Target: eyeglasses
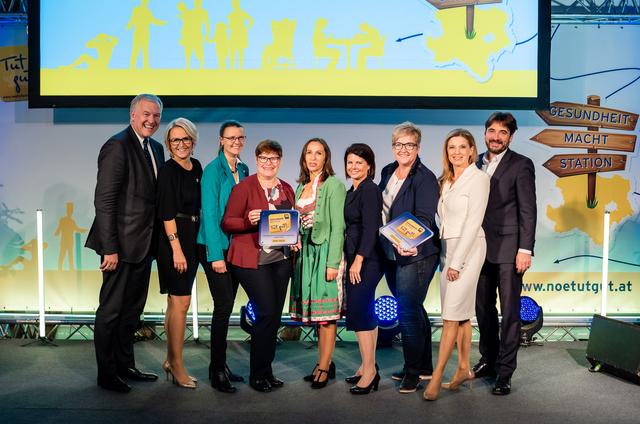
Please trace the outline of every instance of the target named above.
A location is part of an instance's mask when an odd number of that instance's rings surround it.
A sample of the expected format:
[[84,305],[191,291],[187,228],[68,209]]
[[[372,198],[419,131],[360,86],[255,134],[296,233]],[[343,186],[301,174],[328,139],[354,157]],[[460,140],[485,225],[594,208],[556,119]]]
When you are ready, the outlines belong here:
[[392,148],[397,151],[401,151],[404,147],[408,152],[414,151],[418,146],[418,144],[414,143],[404,143],[396,142],[392,144]]
[[268,163],[268,162],[274,165],[278,164],[282,157],[276,156],[269,157],[265,156],[257,156],[257,159],[259,163],[264,164]]
[[193,140],[191,137],[186,137],[182,138],[174,138],[169,140],[170,144],[176,146],[177,146],[181,143],[182,143],[187,146],[192,144]]
[[246,138],[246,136],[238,136],[228,137],[222,136],[222,138],[233,143],[237,143],[236,142],[241,144],[245,142]]

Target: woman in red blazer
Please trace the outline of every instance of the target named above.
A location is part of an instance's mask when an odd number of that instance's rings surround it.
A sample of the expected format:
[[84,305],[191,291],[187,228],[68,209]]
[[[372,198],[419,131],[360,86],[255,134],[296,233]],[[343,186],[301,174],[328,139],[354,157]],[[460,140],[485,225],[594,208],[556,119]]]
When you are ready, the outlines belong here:
[[271,364],[274,359],[277,335],[289,281],[292,271],[291,247],[267,247],[259,245],[258,226],[261,210],[277,209],[290,210],[294,204],[294,192],[290,185],[278,179],[277,174],[281,163],[282,149],[278,141],[264,140],[258,144],[255,150],[257,171],[254,175],[249,176],[233,187],[222,222],[222,229],[232,236],[227,258],[233,278],[242,285],[254,307],[256,319],[252,328],[250,358],[250,385],[257,391],[268,392],[275,388],[282,387],[284,383],[273,375]]

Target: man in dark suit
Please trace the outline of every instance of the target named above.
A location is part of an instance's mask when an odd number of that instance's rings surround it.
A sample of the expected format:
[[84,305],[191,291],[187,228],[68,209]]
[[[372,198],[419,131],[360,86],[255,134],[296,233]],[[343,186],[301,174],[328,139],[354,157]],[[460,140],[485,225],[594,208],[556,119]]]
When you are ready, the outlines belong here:
[[122,378],[140,381],[152,381],[157,379],[157,375],[140,371],[136,368],[133,349],[134,334],[146,301],[155,239],[154,234],[158,230],[155,217],[156,185],[157,168],[164,162],[164,153],[161,144],[150,138],[159,128],[163,103],[157,96],[142,93],[132,100],[130,108],[130,126],[112,137],[102,146],[98,159],[98,169],[94,203],[96,211],[96,216],[87,239],[86,246],[96,251],[101,257],[100,271],[104,274],[95,321],[94,340],[98,370],[98,385],[108,390],[128,393],[130,387]]
[[[491,176],[489,199],[483,223],[487,244],[486,260],[482,269],[477,288],[476,311],[480,335],[479,349],[482,356],[479,363],[473,367],[476,377],[497,377],[492,393],[498,395],[508,395],[511,389],[511,377],[516,368],[520,334],[520,299],[523,275],[530,266],[534,247],[537,212],[536,208],[535,175],[533,162],[528,158],[508,149],[518,125],[510,113],[494,112],[485,123],[485,142],[488,150],[479,157],[477,166]],[[500,298],[502,321],[500,326],[496,304],[496,288]]]

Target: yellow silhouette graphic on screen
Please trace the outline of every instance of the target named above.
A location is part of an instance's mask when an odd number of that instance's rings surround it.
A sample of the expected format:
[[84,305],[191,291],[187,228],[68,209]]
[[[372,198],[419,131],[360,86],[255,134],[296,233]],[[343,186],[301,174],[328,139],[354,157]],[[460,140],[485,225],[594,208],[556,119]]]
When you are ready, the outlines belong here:
[[66,66],[62,66],[59,68],[75,68],[85,64],[88,69],[102,71],[107,70],[111,59],[114,47],[118,44],[118,38],[108,35],[104,33],[100,33],[94,38],[88,41],[85,45],[88,48],[97,50],[97,58],[85,53],[78,57],[72,64]]
[[[31,259],[28,259],[24,257],[18,257],[22,258],[23,270],[26,272],[32,273],[36,271],[37,267],[38,254],[37,247],[37,239],[32,239],[27,243],[20,247],[20,249],[26,252],[30,253]],[[48,244],[45,242],[43,242],[43,250],[47,248]]]
[[150,27],[152,24],[160,26],[165,25],[167,21],[156,19],[148,7],[148,0],[141,0],[141,4],[133,9],[132,15],[127,25],[127,30],[133,29],[133,46],[130,61],[130,68],[134,70],[137,66],[137,61],[140,53],[142,53],[143,63],[143,68],[148,70],[149,66],[148,53],[150,37]]
[[366,68],[367,57],[380,57],[384,55],[384,47],[385,39],[378,30],[369,25],[369,24],[365,22],[359,25],[360,31],[354,38],[354,42],[357,44],[364,44],[369,45],[359,48],[356,61],[356,66],[358,70],[362,70]]
[[333,44],[337,44],[338,40],[324,34],[324,30],[328,24],[328,20],[324,18],[318,18],[316,21],[315,27],[312,39],[314,55],[316,59],[330,59],[326,69],[336,69],[336,67],[341,55],[341,51],[336,48],[330,48],[326,45]]
[[244,51],[248,46],[248,35],[249,29],[253,26],[254,22],[250,15],[240,8],[240,0],[232,0],[232,11],[228,16],[230,35],[230,43],[231,67],[237,69],[242,69],[244,65]]
[[183,22],[180,43],[185,48],[186,68],[191,68],[190,64],[192,55],[196,56],[200,63],[200,68],[204,69],[204,41],[210,37],[210,28],[208,12],[202,6],[202,0],[194,0],[194,8],[189,10],[184,2],[179,2],[177,7],[181,12],[178,16]]
[[60,236],[60,245],[58,261],[58,270],[61,271],[65,256],[68,256],[69,270],[75,270],[74,259],[74,233],[83,233],[87,231],[87,229],[78,226],[72,216],[74,209],[74,203],[70,202],[66,202],[66,215],[59,220],[58,225],[54,233],[54,236]]
[[209,39],[209,42],[215,43],[215,47],[218,64],[219,69],[229,69],[230,49],[230,42],[227,25],[221,22],[216,24],[214,33],[213,38]]
[[263,51],[262,62],[263,69],[273,69],[279,67],[290,68],[294,67],[293,45],[294,39],[294,34],[296,26],[296,21],[286,18],[279,21],[271,21],[273,39],[272,43],[267,45]]

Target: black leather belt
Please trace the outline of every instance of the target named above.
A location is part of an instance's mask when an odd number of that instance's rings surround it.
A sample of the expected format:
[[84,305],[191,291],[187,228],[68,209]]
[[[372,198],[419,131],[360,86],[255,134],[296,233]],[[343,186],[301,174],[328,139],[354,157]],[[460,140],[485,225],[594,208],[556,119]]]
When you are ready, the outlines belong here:
[[199,220],[199,216],[195,215],[190,215],[182,213],[177,213],[176,216],[176,218],[180,218],[187,219],[193,222],[198,222]]

